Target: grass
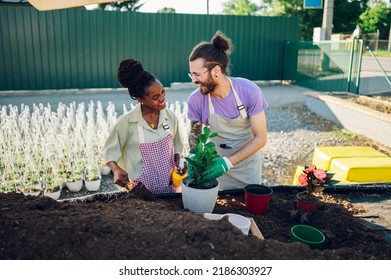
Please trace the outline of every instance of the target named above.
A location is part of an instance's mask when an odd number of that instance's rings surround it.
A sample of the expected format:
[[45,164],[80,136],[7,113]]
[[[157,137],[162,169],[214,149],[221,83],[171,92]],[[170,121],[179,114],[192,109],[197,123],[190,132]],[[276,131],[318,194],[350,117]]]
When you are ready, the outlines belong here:
[[338,129],[334,131],[335,137],[336,137],[340,139],[347,140],[353,140],[357,139],[357,135],[353,133],[348,130],[341,128],[343,129]]
[[[378,57],[391,57],[391,52],[389,51],[377,50],[379,51],[372,51],[375,56]],[[372,55],[368,52],[364,52],[363,55],[367,56],[371,56]]]

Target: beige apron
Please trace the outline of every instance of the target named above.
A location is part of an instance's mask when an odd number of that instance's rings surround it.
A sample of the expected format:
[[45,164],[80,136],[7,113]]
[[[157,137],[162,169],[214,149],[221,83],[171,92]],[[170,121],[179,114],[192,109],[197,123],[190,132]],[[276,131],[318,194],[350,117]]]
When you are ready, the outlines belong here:
[[[216,150],[221,157],[233,155],[244,146],[254,137],[252,132],[249,118],[246,111],[233,86],[230,78],[228,78],[241,116],[233,120],[215,113],[210,94],[208,94],[208,99],[210,115],[208,121],[212,132],[217,132],[218,136],[211,139],[216,145]],[[217,178],[220,183],[220,190],[240,189],[249,184],[260,184],[261,182],[262,167],[261,162],[262,156],[261,149],[253,155],[237,164],[221,177]]]

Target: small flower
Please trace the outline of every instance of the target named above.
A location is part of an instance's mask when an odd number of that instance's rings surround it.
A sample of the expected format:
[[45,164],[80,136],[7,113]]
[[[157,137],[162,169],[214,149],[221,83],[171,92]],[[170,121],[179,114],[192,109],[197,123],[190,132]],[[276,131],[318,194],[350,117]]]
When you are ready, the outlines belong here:
[[321,169],[315,169],[313,172],[315,177],[320,180],[324,180],[327,176],[325,171]]
[[300,185],[305,186],[308,184],[308,180],[306,174],[301,174],[298,179],[300,184]]
[[311,166],[305,168],[305,170],[303,172],[306,174],[310,173],[315,169],[316,169],[315,165],[311,165]]
[[334,174],[328,173],[322,169],[317,169],[315,165],[310,165],[312,166],[305,166],[305,168],[298,178],[299,184],[305,187],[306,187],[306,191],[307,195],[311,195],[312,193],[321,189],[327,185],[333,183],[334,184],[338,182],[339,181],[333,180],[335,181],[331,182],[331,180]]

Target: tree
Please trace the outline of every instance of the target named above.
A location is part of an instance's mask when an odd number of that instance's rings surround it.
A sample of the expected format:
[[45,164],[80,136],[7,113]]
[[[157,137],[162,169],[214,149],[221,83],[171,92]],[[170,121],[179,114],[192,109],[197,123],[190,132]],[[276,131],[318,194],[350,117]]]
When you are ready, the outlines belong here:
[[367,7],[368,0],[348,0],[350,1],[342,0],[334,0],[334,6],[333,29],[333,33],[351,33],[355,30],[356,26],[359,22],[359,18],[362,13],[366,10],[368,6]]
[[230,0],[228,1],[223,3],[223,13],[227,15],[248,15],[246,16],[252,15],[256,15],[260,8],[249,0]]
[[389,32],[391,19],[391,8],[387,6],[384,2],[378,1],[373,4],[373,6],[368,8],[364,13],[360,15],[359,20],[359,24],[363,30],[364,33],[370,33],[375,32],[379,29],[379,35],[380,39],[384,39],[387,40]]
[[[297,16],[300,20],[300,40],[312,40],[313,30],[314,27],[322,27],[323,9],[303,9],[303,0],[262,0],[268,7],[262,13],[262,15],[277,16]],[[333,33],[350,33],[354,30],[360,15],[366,10],[368,0],[334,0]]]
[[303,0],[266,0],[263,2],[267,3],[268,7],[261,15],[274,16],[288,16],[292,17],[294,16],[300,18],[299,28],[300,26],[300,40],[312,40],[313,30],[314,27],[320,27],[322,24],[323,9],[304,9],[303,4]]
[[104,10],[121,11],[137,11],[145,4],[143,3],[141,4],[137,3],[141,0],[129,0],[125,1],[116,2],[108,3],[104,3],[98,4],[98,9]]
[[161,13],[174,14],[176,13],[176,10],[173,8],[169,7],[165,7],[157,11],[157,13]]

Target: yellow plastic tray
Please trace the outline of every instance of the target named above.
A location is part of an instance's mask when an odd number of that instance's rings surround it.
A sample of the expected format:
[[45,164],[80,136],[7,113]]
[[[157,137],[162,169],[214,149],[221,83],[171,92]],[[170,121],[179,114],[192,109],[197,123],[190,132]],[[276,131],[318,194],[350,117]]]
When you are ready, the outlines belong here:
[[299,180],[298,182],[298,178],[302,172],[304,168],[304,166],[297,166],[294,176],[292,185],[300,185]]
[[331,163],[329,173],[335,173],[333,179],[339,180],[344,182],[348,181],[361,183],[366,182],[391,182],[391,157],[355,157],[351,158],[341,158],[333,159]]
[[318,168],[323,169],[327,171],[331,169],[330,165],[332,160],[338,158],[364,157],[388,157],[388,156],[378,151],[371,147],[361,146],[336,146],[332,147],[315,147],[312,163]]

